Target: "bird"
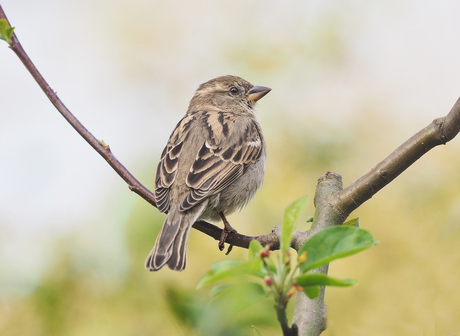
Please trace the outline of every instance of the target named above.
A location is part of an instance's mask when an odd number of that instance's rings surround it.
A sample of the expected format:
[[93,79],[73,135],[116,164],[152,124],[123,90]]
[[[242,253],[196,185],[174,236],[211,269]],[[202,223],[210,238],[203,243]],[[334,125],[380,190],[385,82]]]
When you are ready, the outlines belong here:
[[155,196],[158,210],[167,215],[153,248],[146,260],[145,266],[148,271],[157,271],[166,265],[173,271],[185,270],[187,246],[191,227],[196,220],[224,221],[224,232],[235,231],[226,220],[226,216],[246,206],[263,183],[266,158],[266,146],[261,127],[256,119],[255,110],[256,102],[272,90],[267,87],[253,85],[240,77],[228,75],[212,79],[199,86],[189,104],[186,114],[176,125],[162,153],[156,172],[154,183]]

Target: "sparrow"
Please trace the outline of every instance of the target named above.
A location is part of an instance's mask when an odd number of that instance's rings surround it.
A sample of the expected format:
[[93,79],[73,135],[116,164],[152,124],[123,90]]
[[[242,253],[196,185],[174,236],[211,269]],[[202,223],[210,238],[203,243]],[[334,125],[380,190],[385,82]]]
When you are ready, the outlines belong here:
[[180,271],[185,270],[187,245],[191,227],[196,220],[223,221],[225,228],[223,232],[235,231],[226,220],[226,216],[246,206],[263,183],[266,158],[266,146],[261,128],[256,118],[255,111],[256,102],[272,90],[267,87],[253,85],[240,77],[227,75],[215,78],[199,86],[189,104],[187,112],[174,129],[161,155],[160,161],[157,167],[154,185],[158,211],[168,214],[166,218],[152,250],[146,260],[146,270],[157,271],[167,264],[170,269]]

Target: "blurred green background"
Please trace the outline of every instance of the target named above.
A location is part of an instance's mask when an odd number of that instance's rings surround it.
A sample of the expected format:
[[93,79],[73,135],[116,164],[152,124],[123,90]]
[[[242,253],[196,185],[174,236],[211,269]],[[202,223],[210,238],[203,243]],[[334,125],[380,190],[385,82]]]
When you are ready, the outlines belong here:
[[[274,89],[259,103],[258,116],[266,137],[269,154],[264,187],[246,209],[228,219],[239,232],[250,235],[265,234],[281,222],[283,211],[293,199],[308,193],[310,201],[296,229],[308,229],[305,219],[315,211],[312,203],[317,179],[327,170],[342,174],[345,186],[360,177],[413,134],[450,110],[460,93],[460,3],[452,0],[434,2],[406,1],[217,1],[69,0],[5,0],[1,3],[30,57],[70,109],[99,139],[103,139],[126,167],[148,187],[152,186],[157,160],[172,128],[186,111],[188,102],[199,84],[218,75],[232,74]],[[0,335],[256,335],[253,325],[264,335],[280,335],[271,302],[250,291],[233,292],[219,299],[210,299],[208,287],[197,292],[193,287],[214,261],[230,258],[246,259],[247,251],[235,248],[229,257],[218,251],[216,241],[193,230],[190,238],[187,269],[183,272],[145,272],[143,264],[165,217],[136,196],[97,154],[61,118],[5,43],[0,48]],[[353,288],[327,289],[328,327],[324,335],[453,335],[460,330],[460,155],[460,141],[456,138],[446,146],[434,149],[349,217],[360,217],[362,228],[369,230],[381,244],[356,256],[331,264],[331,276],[356,278],[360,282]]]

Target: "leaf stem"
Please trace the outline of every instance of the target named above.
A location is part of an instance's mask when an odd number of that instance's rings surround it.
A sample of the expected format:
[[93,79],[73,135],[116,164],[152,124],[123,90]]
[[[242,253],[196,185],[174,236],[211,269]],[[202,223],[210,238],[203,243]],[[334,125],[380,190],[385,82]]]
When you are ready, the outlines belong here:
[[289,327],[287,318],[285,308],[278,306],[280,305],[275,305],[275,308],[277,313],[277,317],[280,323],[283,333],[284,336],[298,336],[298,329],[296,325],[294,324],[290,327]]

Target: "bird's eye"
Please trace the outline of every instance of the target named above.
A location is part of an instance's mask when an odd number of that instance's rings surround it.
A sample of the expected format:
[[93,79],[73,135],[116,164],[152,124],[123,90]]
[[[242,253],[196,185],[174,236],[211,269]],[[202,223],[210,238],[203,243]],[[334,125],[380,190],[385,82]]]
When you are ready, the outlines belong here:
[[229,91],[230,91],[230,93],[234,95],[238,93],[239,91],[237,87],[231,87]]

